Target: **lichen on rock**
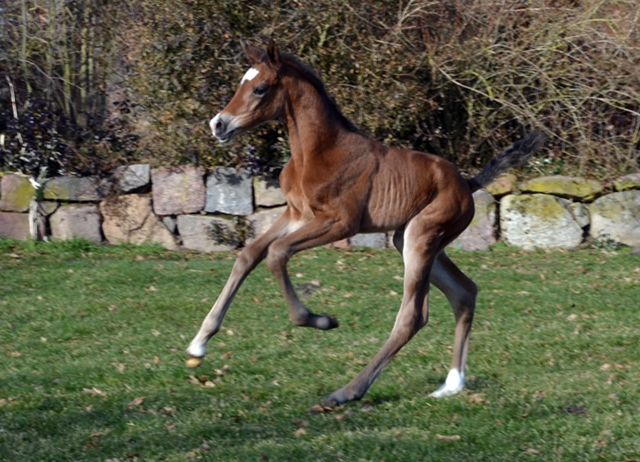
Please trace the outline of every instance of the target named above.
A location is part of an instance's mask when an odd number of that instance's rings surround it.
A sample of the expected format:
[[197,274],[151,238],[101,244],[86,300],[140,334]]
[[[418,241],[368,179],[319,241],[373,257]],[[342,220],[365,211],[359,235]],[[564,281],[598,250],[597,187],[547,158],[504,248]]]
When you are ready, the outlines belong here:
[[2,177],[1,181],[0,210],[8,212],[25,212],[29,210],[30,203],[35,197],[36,190],[27,177],[22,175],[14,174],[7,174]]
[[590,201],[598,197],[605,188],[599,181],[577,177],[572,177],[557,175],[537,178],[524,182],[520,184],[520,191],[525,192],[551,194],[566,198]]
[[510,195],[503,197],[500,203],[500,220],[502,237],[507,244],[529,250],[537,248],[547,249],[560,248],[569,249],[577,247],[583,241],[583,231],[581,226],[577,223],[572,214],[562,203],[560,199],[554,196],[542,194],[533,194],[529,195]]
[[597,241],[610,241],[631,246],[640,246],[640,191],[636,190],[616,192],[602,197],[590,204],[590,212],[591,220],[590,235]]
[[635,174],[630,174],[619,178],[613,182],[614,189],[617,191],[623,191],[635,189],[640,189],[640,173],[633,173]]

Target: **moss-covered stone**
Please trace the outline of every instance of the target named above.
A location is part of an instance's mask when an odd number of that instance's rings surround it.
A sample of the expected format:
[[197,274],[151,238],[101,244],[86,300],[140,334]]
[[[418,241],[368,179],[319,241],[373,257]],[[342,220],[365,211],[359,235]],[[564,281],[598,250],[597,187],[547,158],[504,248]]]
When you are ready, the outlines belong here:
[[35,195],[35,189],[29,180],[28,177],[16,174],[7,174],[2,177],[1,181],[0,210],[10,212],[25,212],[29,210],[29,206]]
[[474,193],[475,214],[469,226],[450,246],[459,249],[468,251],[481,250],[488,250],[490,246],[497,241],[495,228],[497,211],[496,202],[493,196],[484,190],[480,190]]
[[590,235],[595,239],[599,241],[611,241],[631,246],[636,246],[640,245],[640,191],[636,190],[631,190],[612,193],[602,197],[590,204],[590,212],[591,220]]
[[613,183],[615,191],[623,191],[635,189],[640,189],[640,173],[636,173],[627,175],[617,179]]
[[510,195],[503,197],[500,203],[500,222],[502,237],[507,244],[530,250],[536,248],[550,249],[555,248],[575,248],[582,242],[583,234],[581,226],[577,223],[572,214],[563,204],[561,199],[554,196],[542,194],[532,194],[530,195]]
[[572,202],[568,202],[565,206],[572,214],[574,218],[579,225],[584,228],[590,224],[590,220],[589,209],[587,205],[580,203]]
[[491,194],[495,196],[502,196],[513,192],[516,190],[517,178],[515,175],[507,173],[500,176],[489,185],[485,189]]
[[553,220],[563,216],[567,211],[556,198],[550,195],[540,194],[532,194],[530,195],[520,195],[508,196],[508,200],[504,203],[510,203],[510,210],[518,213],[522,215],[534,215],[543,219]]
[[107,181],[102,181],[97,177],[85,177],[81,178],[75,177],[57,177],[49,180],[44,184],[43,191],[43,198],[48,200],[71,201],[83,202],[86,201],[99,201],[105,198],[109,189],[109,185]]
[[577,177],[570,177],[558,175],[559,176],[550,176],[537,178],[521,183],[519,188],[523,192],[527,192],[551,194],[566,198],[590,201],[598,197],[605,187],[598,181]]
[[38,210],[42,215],[47,216],[47,217],[51,215],[56,211],[60,204],[58,202],[54,201],[41,201],[39,202],[38,203]]

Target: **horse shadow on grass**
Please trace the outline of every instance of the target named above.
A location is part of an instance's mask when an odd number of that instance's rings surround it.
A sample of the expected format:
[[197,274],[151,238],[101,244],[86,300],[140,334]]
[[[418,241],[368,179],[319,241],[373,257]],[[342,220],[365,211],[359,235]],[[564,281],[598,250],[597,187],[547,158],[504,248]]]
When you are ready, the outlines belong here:
[[[66,403],[60,401],[55,392],[17,412],[4,425],[18,436],[22,444],[31,445],[33,460],[81,460],[85,461],[126,460],[292,460],[375,460],[420,460],[468,460],[469,454],[474,454],[474,460],[510,460],[506,454],[483,456],[483,443],[472,439],[449,444],[435,441],[433,436],[418,438],[412,433],[424,424],[393,412],[391,408],[402,407],[402,400],[417,398],[417,404],[424,407],[427,419],[431,413],[425,405],[425,397],[445,380],[441,373],[432,373],[425,380],[407,379],[401,384],[385,381],[375,388],[360,402],[349,403],[337,409],[312,416],[300,411],[305,399],[307,406],[320,402],[326,390],[317,390],[319,396],[302,398],[273,410],[273,414],[261,414],[247,405],[246,416],[236,410],[238,416],[230,417],[228,411],[210,407],[211,395],[181,390],[173,395],[172,402],[189,402],[189,406],[179,407],[175,412],[159,406],[168,404],[161,390],[156,397],[148,394],[144,405],[131,408],[130,393],[111,386],[108,397],[97,395],[89,389],[76,392],[63,386],[61,391],[70,401]],[[498,377],[475,375],[468,380],[466,393],[480,393],[500,386]],[[58,374],[49,371],[37,380],[41,386],[52,382]],[[443,399],[466,403],[468,399],[461,395]],[[89,377],[99,377],[99,368],[83,372]],[[89,401],[94,404],[82,411],[80,406]],[[22,460],[15,451],[8,460]],[[66,410],[67,405],[79,406],[77,410]],[[428,399],[432,406],[443,401]],[[225,415],[218,420],[216,412],[221,412]],[[538,419],[543,408],[536,411]]]

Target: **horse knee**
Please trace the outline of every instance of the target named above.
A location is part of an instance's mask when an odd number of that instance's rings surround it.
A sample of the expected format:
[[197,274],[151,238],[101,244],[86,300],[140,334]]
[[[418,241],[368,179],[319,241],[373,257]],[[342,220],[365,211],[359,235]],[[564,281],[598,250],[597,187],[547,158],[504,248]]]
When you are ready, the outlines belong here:
[[248,248],[244,248],[238,255],[235,260],[233,268],[232,273],[239,274],[246,274],[253,270],[258,264],[262,259]]
[[280,246],[274,243],[269,248],[267,256],[267,261],[266,263],[268,268],[271,273],[275,274],[281,271],[284,266],[285,266],[288,259],[288,255],[286,250]]

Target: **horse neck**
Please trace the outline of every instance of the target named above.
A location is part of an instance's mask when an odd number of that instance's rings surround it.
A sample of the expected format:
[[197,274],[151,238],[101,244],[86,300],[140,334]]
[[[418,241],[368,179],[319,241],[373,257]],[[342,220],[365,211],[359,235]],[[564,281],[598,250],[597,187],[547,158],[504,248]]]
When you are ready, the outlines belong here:
[[321,157],[324,152],[333,147],[340,139],[340,135],[347,130],[338,111],[312,83],[302,78],[291,76],[287,92],[288,96],[285,106],[285,118],[293,159],[298,163],[304,163],[305,159]]

